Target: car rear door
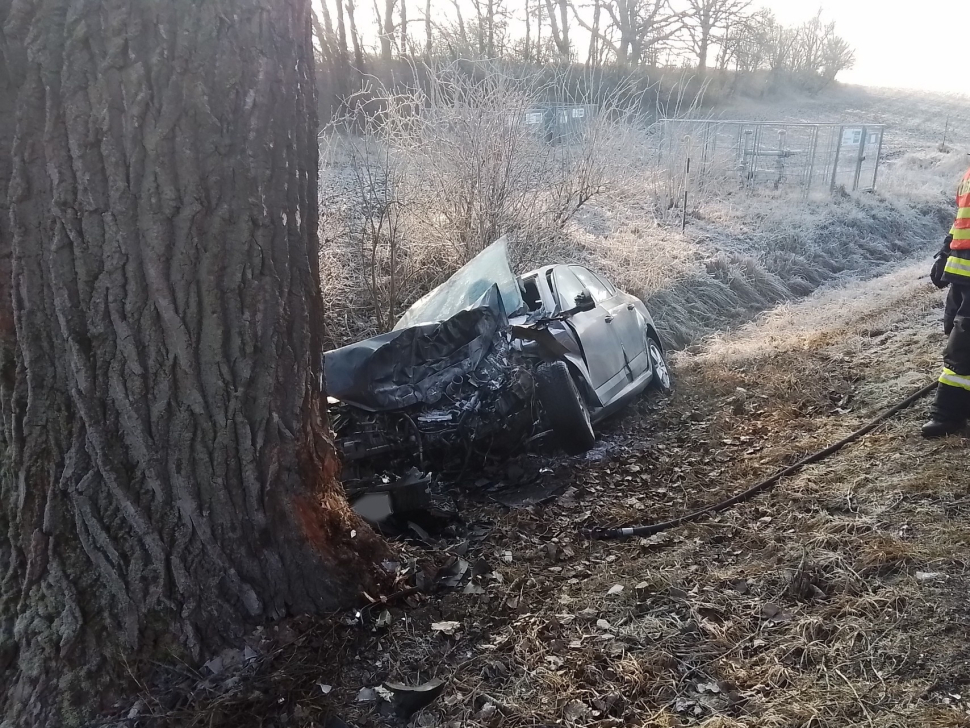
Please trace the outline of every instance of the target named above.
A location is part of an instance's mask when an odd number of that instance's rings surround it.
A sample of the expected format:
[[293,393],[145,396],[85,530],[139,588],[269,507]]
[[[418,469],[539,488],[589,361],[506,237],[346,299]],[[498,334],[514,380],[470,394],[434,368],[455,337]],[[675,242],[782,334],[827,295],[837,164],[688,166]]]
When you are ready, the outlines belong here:
[[581,266],[570,266],[571,270],[591,294],[596,302],[609,312],[608,322],[621,347],[627,374],[630,380],[640,377],[649,369],[646,351],[646,343],[642,325],[631,296],[619,291],[610,283],[596,274]]
[[[627,384],[628,380],[622,348],[608,321],[612,314],[599,303],[592,310],[578,312],[569,317],[568,322],[575,332],[580,342],[590,375],[592,387],[603,404],[607,403]],[[588,291],[568,266],[558,266],[551,273],[560,310],[574,309],[576,295]]]

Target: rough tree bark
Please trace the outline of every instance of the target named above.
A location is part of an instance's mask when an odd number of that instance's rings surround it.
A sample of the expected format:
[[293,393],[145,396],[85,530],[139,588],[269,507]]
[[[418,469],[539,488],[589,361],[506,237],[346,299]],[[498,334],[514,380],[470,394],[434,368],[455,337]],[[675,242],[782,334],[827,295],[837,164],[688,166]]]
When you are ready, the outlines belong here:
[[317,143],[309,0],[0,0],[0,253],[3,321],[0,390],[0,710],[6,726],[74,725],[125,689],[123,664],[174,653],[192,661],[237,641],[250,626],[285,615],[335,609],[357,596],[379,545],[350,513],[335,476],[336,462],[320,403],[321,307],[317,258]]

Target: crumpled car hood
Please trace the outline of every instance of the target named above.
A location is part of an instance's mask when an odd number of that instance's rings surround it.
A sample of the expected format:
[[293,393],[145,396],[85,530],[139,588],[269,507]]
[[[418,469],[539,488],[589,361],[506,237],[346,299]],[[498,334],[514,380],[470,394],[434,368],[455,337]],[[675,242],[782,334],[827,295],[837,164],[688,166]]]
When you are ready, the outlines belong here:
[[508,327],[508,320],[498,285],[493,284],[477,302],[444,321],[419,325],[389,332],[325,353],[324,362],[327,395],[366,411],[383,411],[405,408],[419,403],[434,404],[441,398],[445,387],[456,378],[474,371],[488,353],[498,332]]

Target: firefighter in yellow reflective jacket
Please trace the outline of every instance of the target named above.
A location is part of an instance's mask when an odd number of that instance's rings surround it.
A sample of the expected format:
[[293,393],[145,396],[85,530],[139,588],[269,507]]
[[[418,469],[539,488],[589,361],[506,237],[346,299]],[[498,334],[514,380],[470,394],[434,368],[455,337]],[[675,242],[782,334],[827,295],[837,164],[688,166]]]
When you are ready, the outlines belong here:
[[944,242],[944,247],[937,255],[931,274],[932,282],[940,288],[949,287],[944,316],[944,330],[948,339],[943,355],[944,366],[934,404],[931,409],[931,420],[922,427],[924,437],[940,437],[963,430],[970,415],[970,169],[961,182],[957,195],[957,217]]

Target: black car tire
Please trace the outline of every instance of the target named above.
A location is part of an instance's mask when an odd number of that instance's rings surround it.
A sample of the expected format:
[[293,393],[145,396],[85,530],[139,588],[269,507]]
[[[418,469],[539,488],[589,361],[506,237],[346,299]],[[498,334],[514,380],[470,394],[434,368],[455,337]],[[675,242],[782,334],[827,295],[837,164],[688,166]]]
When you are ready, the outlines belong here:
[[558,361],[544,363],[539,366],[536,373],[538,396],[559,445],[568,453],[574,455],[588,451],[595,445],[595,434],[592,427],[588,408],[565,363]]
[[658,341],[653,336],[647,335],[647,353],[650,360],[653,376],[650,383],[651,388],[666,395],[672,393],[672,380],[669,367],[663,354],[662,349]]

